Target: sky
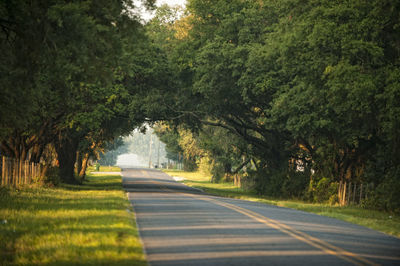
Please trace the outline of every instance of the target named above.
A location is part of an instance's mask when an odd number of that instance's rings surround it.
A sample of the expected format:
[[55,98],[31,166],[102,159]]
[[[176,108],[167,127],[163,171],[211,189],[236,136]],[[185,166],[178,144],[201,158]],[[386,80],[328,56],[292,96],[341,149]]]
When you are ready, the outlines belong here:
[[160,5],[165,3],[169,5],[184,5],[186,2],[186,0],[157,0],[157,5]]
[[[157,0],[156,3],[157,6],[161,6],[163,4],[167,4],[171,6],[178,5],[185,6],[186,2],[186,0]],[[143,20],[144,19],[146,21],[150,20],[152,18],[153,14],[143,9],[142,10],[140,13]]]

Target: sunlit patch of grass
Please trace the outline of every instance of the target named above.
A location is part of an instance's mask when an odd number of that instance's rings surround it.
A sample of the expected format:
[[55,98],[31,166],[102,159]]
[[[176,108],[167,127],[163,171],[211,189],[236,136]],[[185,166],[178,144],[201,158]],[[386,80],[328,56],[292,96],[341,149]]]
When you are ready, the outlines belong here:
[[395,236],[400,237],[400,216],[395,214],[391,214],[383,211],[369,210],[356,206],[347,206],[343,207],[339,206],[333,206],[325,204],[310,203],[296,200],[285,200],[260,196],[253,192],[244,190],[236,186],[232,183],[211,183],[211,177],[202,174],[198,172],[192,172],[164,170],[163,171],[172,176],[177,176],[184,177],[183,183],[189,186],[201,189],[207,193],[220,196],[246,200],[253,201],[284,207],[300,210],[317,214],[331,217],[367,227]]
[[[120,172],[121,170],[121,168],[116,166],[100,166],[99,170],[97,171],[100,172]],[[89,172],[94,172],[96,171],[95,166],[89,166],[87,170]]]
[[133,211],[122,189],[121,176],[93,176],[89,175],[83,185],[63,185],[57,188],[41,188],[27,187],[19,189],[0,188],[0,265],[108,265],[146,265],[135,223]]

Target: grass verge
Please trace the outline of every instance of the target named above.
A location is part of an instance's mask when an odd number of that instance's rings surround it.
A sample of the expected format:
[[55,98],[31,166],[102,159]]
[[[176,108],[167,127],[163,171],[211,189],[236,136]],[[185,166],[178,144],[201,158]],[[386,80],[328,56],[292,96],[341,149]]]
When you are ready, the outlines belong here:
[[121,176],[99,175],[93,176],[89,175],[83,185],[62,185],[56,188],[25,187],[18,189],[12,189],[0,188],[0,265],[147,265],[137,231],[132,209],[122,189]]
[[189,186],[201,189],[207,193],[219,196],[227,197],[246,200],[259,202],[284,207],[300,210],[317,214],[331,217],[367,227],[395,236],[400,237],[400,219],[399,215],[389,213],[381,211],[369,210],[356,206],[347,206],[343,207],[324,204],[309,203],[302,201],[276,199],[259,196],[253,192],[246,191],[230,183],[210,183],[211,178],[198,172],[187,172],[176,170],[164,170],[164,172],[172,176],[178,176],[186,178],[183,183]]
[[[99,170],[96,172],[120,172],[121,170],[121,168],[116,166],[100,166]],[[87,170],[87,172],[94,172],[96,171],[95,166],[89,166]]]

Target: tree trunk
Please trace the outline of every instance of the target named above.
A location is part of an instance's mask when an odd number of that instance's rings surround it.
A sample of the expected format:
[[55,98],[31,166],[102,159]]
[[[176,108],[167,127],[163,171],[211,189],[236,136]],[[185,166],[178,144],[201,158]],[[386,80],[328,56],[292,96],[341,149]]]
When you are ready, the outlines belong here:
[[1,146],[0,145],[1,149],[2,155],[5,155],[7,157],[14,157],[14,154],[12,149],[11,149],[6,141],[2,141]]
[[79,173],[79,176],[82,181],[84,180],[86,176],[86,172],[87,166],[89,159],[89,153],[85,153],[85,154],[82,160],[81,169]]
[[31,162],[35,163],[39,163],[44,151],[44,146],[39,144],[35,144],[31,152],[30,161]]
[[74,175],[74,167],[76,160],[76,154],[78,147],[78,140],[71,138],[67,136],[60,136],[56,145],[55,144],[59,163],[59,172],[61,180],[66,183],[76,183],[77,181]]
[[80,175],[80,174],[82,166],[82,152],[80,151],[78,151],[77,154],[76,170],[77,175],[81,176]]
[[49,168],[49,164],[45,164],[43,168],[40,170],[42,170],[40,175],[41,177],[45,177],[47,174]]
[[23,161],[27,160],[27,157],[29,152],[32,147],[32,141],[29,140],[34,137],[31,136],[30,138],[26,136],[20,136],[21,132],[15,131],[10,137],[9,135],[8,141],[4,140],[2,141],[1,145],[1,149],[8,157],[17,159],[18,160]]

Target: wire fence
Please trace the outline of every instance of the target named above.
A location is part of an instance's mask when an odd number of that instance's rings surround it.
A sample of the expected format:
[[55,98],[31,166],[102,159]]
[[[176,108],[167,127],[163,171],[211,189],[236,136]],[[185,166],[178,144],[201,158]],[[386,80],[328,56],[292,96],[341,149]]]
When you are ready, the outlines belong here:
[[342,180],[339,184],[338,193],[338,200],[340,205],[343,206],[353,204],[354,205],[360,204],[363,200],[368,198],[368,196],[369,192],[373,185],[371,184],[367,184],[343,181]]

